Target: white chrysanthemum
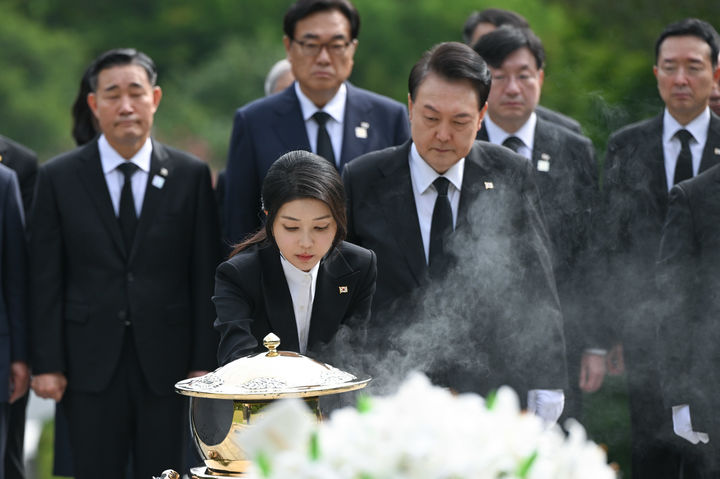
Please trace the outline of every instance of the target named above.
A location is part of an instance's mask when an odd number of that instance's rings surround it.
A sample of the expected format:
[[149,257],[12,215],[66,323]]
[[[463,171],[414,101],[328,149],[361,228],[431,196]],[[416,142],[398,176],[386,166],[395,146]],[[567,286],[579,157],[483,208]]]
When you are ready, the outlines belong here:
[[[565,437],[557,427],[546,429],[541,419],[520,410],[520,403],[514,391],[505,387],[499,389],[489,410],[482,398],[474,394],[453,395],[445,389],[433,386],[425,376],[415,372],[406,380],[394,396],[371,398],[369,411],[361,412],[351,407],[335,411],[329,420],[314,429],[315,447],[309,446],[313,434],[305,420],[294,417],[300,414],[299,401],[292,403],[284,401],[272,406],[250,434],[250,444],[253,457],[262,456],[263,467],[254,467],[249,477],[323,479],[423,479],[462,478],[475,479],[518,478],[524,473],[526,479],[613,479],[615,474],[607,464],[604,451],[588,440],[581,425],[575,422],[568,423],[569,437]],[[282,425],[282,429],[300,444],[291,444],[264,436],[277,434],[279,430],[273,423]],[[288,431],[289,424],[298,430]]]

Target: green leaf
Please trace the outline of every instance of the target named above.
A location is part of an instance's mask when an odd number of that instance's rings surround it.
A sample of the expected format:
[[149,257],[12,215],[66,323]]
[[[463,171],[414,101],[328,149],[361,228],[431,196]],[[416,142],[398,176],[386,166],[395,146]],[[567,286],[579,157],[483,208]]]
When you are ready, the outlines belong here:
[[310,448],[309,452],[311,461],[315,461],[319,460],[320,454],[319,438],[316,430],[310,435],[310,445],[309,443]]
[[486,406],[488,410],[492,410],[494,406],[497,399],[497,390],[493,390],[488,393],[486,398],[485,401]]
[[518,466],[517,476],[522,479],[526,478],[529,471],[531,467],[535,461],[538,455],[537,450],[526,459]]
[[365,394],[358,395],[357,404],[357,409],[359,413],[363,414],[369,412],[372,408],[372,401],[370,396]]
[[265,453],[261,451],[258,454],[256,458],[256,462],[264,478],[270,477],[271,470],[271,466],[270,461],[268,457]]

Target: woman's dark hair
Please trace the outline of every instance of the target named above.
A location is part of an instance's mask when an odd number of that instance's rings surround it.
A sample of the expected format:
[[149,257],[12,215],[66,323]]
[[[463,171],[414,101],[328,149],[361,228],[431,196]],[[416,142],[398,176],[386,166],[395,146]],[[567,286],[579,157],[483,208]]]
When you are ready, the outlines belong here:
[[328,206],[337,226],[333,247],[346,238],[347,226],[344,186],[338,172],[332,164],[323,158],[308,151],[299,150],[289,152],[283,155],[274,162],[268,171],[262,186],[262,206],[266,214],[265,226],[234,247],[230,257],[255,244],[266,244],[274,242],[272,228],[278,212],[284,204],[294,200],[306,198],[320,200]]
[[87,102],[87,96],[92,90],[90,86],[90,77],[94,64],[91,64],[84,73],[81,79],[78,93],[71,110],[73,123],[72,130],[72,135],[78,147],[92,141],[99,132],[97,121]]

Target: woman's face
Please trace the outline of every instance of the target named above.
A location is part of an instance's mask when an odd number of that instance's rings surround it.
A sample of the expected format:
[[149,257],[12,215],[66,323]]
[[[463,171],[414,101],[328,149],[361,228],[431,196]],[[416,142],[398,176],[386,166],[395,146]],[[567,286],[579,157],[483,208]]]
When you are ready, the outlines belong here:
[[292,264],[299,269],[307,272],[313,268],[331,248],[337,229],[337,225],[327,204],[317,199],[303,198],[290,201],[284,204],[279,210],[273,224],[273,233],[277,246],[284,257]]

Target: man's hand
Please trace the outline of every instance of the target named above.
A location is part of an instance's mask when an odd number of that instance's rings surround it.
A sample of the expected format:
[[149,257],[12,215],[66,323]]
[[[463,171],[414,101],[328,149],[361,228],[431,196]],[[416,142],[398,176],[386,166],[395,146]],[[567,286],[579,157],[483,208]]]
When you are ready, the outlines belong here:
[[199,370],[197,371],[191,371],[189,372],[187,377],[188,379],[203,376],[209,373],[211,371],[205,371]]
[[67,378],[61,373],[46,373],[33,376],[32,382],[31,386],[33,390],[39,397],[44,398],[52,399],[57,402],[61,400],[67,386]]
[[581,359],[581,366],[579,382],[580,389],[584,392],[591,393],[596,391],[602,386],[606,370],[606,359],[605,355],[593,354],[585,352]]
[[607,371],[609,375],[619,375],[623,374],[625,370],[624,365],[623,351],[623,347],[620,342],[609,351],[606,357],[606,361]]
[[30,376],[29,369],[26,363],[22,361],[11,362],[10,373],[10,389],[12,393],[9,399],[9,403],[13,403],[26,394],[29,388]]

